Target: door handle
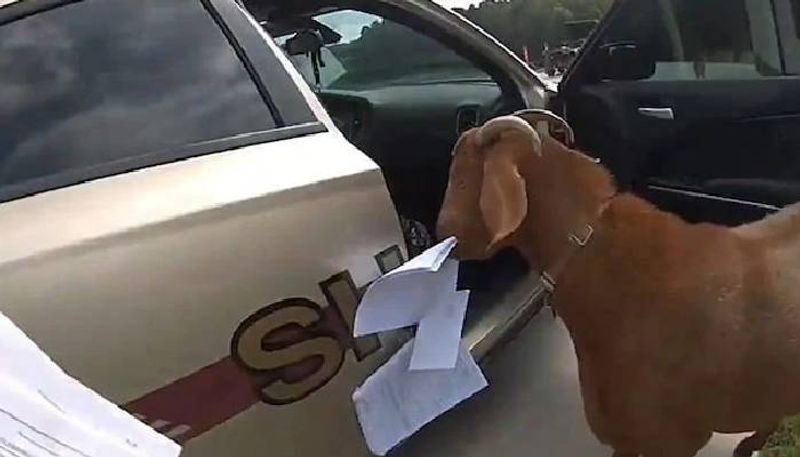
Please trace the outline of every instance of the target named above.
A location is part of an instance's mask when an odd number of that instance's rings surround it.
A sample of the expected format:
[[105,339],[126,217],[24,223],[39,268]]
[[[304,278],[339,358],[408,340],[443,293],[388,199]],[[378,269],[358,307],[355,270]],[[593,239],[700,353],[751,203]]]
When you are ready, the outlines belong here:
[[638,109],[638,111],[641,115],[654,118],[665,120],[674,120],[675,118],[674,112],[672,108],[649,108],[643,107]]

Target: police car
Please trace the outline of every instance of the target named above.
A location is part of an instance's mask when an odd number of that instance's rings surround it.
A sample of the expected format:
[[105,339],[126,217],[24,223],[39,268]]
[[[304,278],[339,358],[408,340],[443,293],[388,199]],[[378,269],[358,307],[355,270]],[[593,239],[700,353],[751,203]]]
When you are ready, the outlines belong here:
[[[427,1],[374,0],[343,9],[336,3],[214,0],[21,0],[1,3],[0,26],[0,308],[69,373],[185,447],[184,456],[254,456],[367,455],[351,400],[352,391],[409,337],[403,333],[353,340],[351,326],[363,287],[434,241],[432,229],[446,185],[451,149],[461,131],[494,116],[544,104],[544,89],[527,67],[502,46],[462,18]],[[467,265],[463,276],[476,290],[466,335],[479,358],[527,319],[538,308],[538,287],[517,256],[509,255],[490,265]],[[418,57],[374,48],[362,30],[431,51]],[[386,73],[364,61],[376,56],[392,66]],[[319,59],[320,82],[313,80],[314,65],[302,60]]]
[[[0,310],[29,334],[66,371],[185,447],[184,456],[257,456],[368,455],[351,404],[351,392],[409,337],[403,332],[353,340],[351,326],[364,286],[436,240],[433,228],[446,185],[452,147],[462,131],[493,117],[547,104],[567,115],[583,148],[603,158],[622,184],[690,217],[712,217],[730,222],[759,215],[796,199],[797,79],[791,76],[800,63],[795,1],[725,0],[735,13],[718,15],[720,0],[621,1],[598,30],[554,97],[532,71],[506,48],[458,15],[425,0],[1,0],[0,19]],[[463,265],[460,278],[473,292],[465,336],[479,359],[516,331],[541,307],[542,287],[517,254],[507,251],[488,263]],[[692,17],[711,16],[722,33],[706,46]]]

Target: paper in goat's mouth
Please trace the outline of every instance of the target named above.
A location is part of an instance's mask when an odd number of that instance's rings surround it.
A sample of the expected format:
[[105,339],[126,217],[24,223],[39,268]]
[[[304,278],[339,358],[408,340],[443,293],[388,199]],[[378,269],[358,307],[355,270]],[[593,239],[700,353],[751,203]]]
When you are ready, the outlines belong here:
[[354,329],[355,337],[417,325],[416,337],[410,341],[355,392],[353,397],[359,421],[369,449],[377,455],[383,455],[427,424],[488,385],[484,376],[467,348],[460,340],[470,292],[457,290],[459,263],[448,258],[456,244],[456,238],[450,238],[381,278],[369,288],[357,311]]
[[418,325],[416,337],[410,364],[410,369],[451,369],[455,367],[460,340],[469,297],[469,291],[456,291],[459,266],[458,262],[447,258],[458,243],[455,238],[450,238],[379,279],[369,288],[358,308],[355,320],[354,333],[356,337]]

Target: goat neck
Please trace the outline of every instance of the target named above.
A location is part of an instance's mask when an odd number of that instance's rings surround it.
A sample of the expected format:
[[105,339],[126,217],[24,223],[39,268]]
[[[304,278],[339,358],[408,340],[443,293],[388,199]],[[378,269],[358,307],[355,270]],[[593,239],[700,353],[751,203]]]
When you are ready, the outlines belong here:
[[521,173],[526,181],[529,207],[528,215],[516,237],[514,243],[535,270],[544,271],[561,262],[574,247],[574,242],[570,240],[571,234],[580,237],[584,235],[587,225],[596,226],[601,212],[617,192],[611,174],[594,160],[579,152],[571,150],[552,138],[546,136],[543,140],[544,152],[543,157],[529,157],[521,168]]

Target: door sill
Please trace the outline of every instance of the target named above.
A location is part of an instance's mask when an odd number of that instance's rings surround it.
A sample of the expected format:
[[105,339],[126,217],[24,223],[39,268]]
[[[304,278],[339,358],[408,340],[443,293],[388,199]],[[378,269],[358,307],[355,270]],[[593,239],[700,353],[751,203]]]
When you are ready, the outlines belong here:
[[542,308],[546,291],[537,274],[530,273],[499,294],[494,294],[491,302],[485,311],[467,322],[465,330],[464,339],[474,357],[480,361],[493,351],[515,337],[519,332]]

